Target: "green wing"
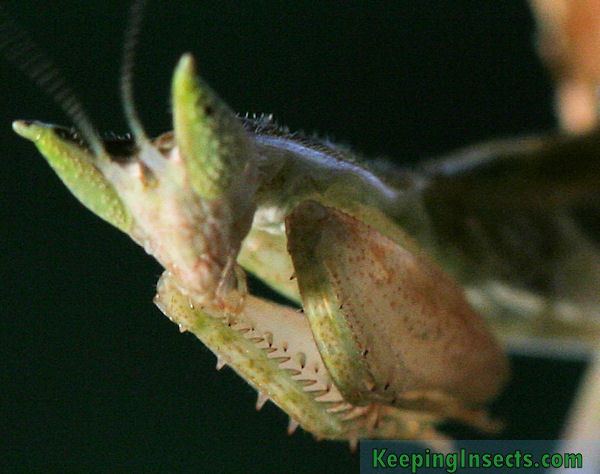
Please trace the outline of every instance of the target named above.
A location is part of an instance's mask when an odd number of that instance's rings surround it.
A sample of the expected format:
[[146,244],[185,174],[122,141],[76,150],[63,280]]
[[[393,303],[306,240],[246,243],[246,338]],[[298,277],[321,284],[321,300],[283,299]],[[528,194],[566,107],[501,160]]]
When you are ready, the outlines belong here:
[[[513,328],[533,330],[545,335],[579,332],[594,337],[600,333],[600,255],[597,238],[600,203],[600,132],[595,132],[586,136],[554,138],[534,138],[497,142],[470,148],[441,159],[425,163],[419,169],[427,183],[423,197],[434,235],[438,257],[449,271],[457,276],[467,287],[473,303],[488,314],[502,314],[509,323],[512,315],[524,325]],[[531,324],[532,318],[541,323]]]

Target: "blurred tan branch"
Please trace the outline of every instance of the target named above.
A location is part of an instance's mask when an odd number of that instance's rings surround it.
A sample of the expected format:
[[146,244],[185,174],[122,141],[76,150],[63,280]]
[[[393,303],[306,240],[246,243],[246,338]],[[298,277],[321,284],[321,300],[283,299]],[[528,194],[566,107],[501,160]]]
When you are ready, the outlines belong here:
[[537,19],[538,29],[537,33],[538,45],[538,52],[550,70],[556,82],[556,103],[557,113],[561,127],[570,133],[582,133],[597,126],[599,114],[600,56],[600,0],[529,0]]

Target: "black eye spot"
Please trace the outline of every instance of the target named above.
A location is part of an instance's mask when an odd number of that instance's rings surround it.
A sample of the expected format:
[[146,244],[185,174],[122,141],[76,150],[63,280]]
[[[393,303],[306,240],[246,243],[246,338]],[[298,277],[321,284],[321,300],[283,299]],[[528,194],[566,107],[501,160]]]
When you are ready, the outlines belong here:
[[[118,163],[127,163],[134,157],[138,150],[137,146],[134,139],[130,134],[121,135],[111,132],[101,134],[101,139],[105,150],[110,156],[111,160]],[[76,129],[59,126],[53,126],[53,130],[58,137],[71,142],[78,146],[83,147],[89,150],[89,148]]]
[[138,150],[135,140],[129,135],[120,136],[115,134],[107,134],[102,137],[104,147],[113,161],[120,163],[127,163],[134,157]]
[[204,112],[206,116],[211,116],[214,112],[214,110],[212,106],[208,105],[207,104],[204,108]]

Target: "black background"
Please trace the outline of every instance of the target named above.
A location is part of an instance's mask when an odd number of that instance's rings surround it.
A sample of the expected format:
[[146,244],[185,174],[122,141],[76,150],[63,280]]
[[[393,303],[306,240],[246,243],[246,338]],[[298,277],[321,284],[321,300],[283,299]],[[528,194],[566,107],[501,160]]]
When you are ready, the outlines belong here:
[[[254,410],[255,392],[229,370],[214,371],[215,357],[189,334],[183,335],[150,303],[161,268],[122,234],[97,219],[74,200],[30,144],[11,133],[11,120],[22,118],[69,124],[58,108],[9,63],[3,62],[0,69],[1,222],[0,407],[0,464],[12,472],[38,469],[86,471],[101,470],[229,472],[356,472],[358,460],[343,443],[317,442],[300,430],[290,438],[285,433],[288,418],[269,404],[259,413]],[[194,51],[204,77],[237,112],[272,112],[280,123],[309,132],[318,131],[370,155],[387,155],[404,164],[483,139],[529,133],[554,128],[551,83],[533,51],[533,22],[525,2],[415,0],[378,2],[213,2],[199,1],[149,2],[135,73],[139,112],[152,135],[170,128],[168,85],[176,59],[185,51]],[[5,1],[9,12],[59,64],[101,130],[126,131],[118,95],[119,62],[128,9],[126,1]],[[550,362],[515,357],[515,379],[505,395],[494,408],[508,423],[506,438],[553,438],[559,436],[562,419],[582,366],[576,363]]]

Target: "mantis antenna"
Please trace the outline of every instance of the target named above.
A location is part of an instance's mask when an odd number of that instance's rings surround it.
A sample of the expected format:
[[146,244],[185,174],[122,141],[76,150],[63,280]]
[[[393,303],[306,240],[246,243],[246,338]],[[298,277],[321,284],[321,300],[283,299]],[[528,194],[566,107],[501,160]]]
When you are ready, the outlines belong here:
[[0,5],[0,53],[39,86],[64,112],[72,121],[97,158],[107,156],[99,135],[84,109],[81,102],[66,82],[60,71],[49,57],[38,48],[36,44],[9,16],[4,6]]
[[135,0],[131,6],[129,17],[128,25],[125,36],[122,63],[120,84],[122,105],[129,126],[138,144],[150,142],[149,141],[135,107],[133,89],[133,73],[136,49],[143,20],[144,12],[147,0]]

